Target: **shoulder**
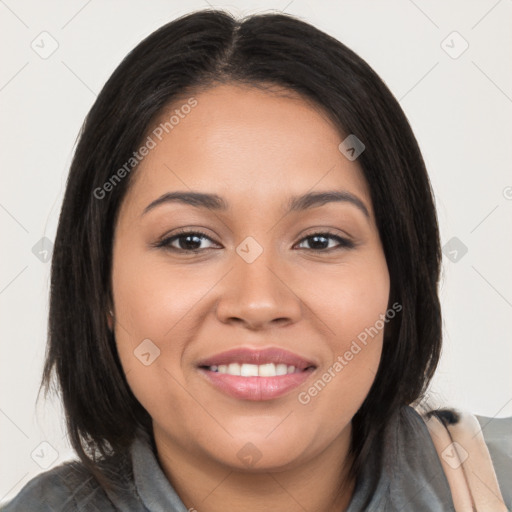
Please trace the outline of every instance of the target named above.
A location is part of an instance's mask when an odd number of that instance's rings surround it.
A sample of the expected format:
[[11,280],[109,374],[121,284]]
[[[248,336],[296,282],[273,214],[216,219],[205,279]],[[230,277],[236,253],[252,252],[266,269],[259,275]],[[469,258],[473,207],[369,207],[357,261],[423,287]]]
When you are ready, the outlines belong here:
[[505,503],[508,508],[512,510],[512,417],[498,418],[494,418],[476,415],[476,417],[480,424],[484,438],[490,454]]
[[412,406],[405,406],[400,411],[398,426],[396,433],[395,443],[394,460],[390,461],[390,493],[393,504],[396,510],[408,509],[430,511],[444,510],[442,511],[454,510],[449,484],[445,476],[438,456],[427,426],[420,414]]
[[[506,506],[512,510],[512,417],[502,418],[494,418],[476,415],[464,410],[464,414],[474,416],[478,422],[494,468],[502,496]],[[430,434],[427,429],[422,415],[412,407],[406,407],[404,411],[402,426],[407,425],[403,432],[403,439],[412,452],[418,453],[420,447],[425,451],[429,452],[428,457],[422,456],[422,464],[425,470],[428,466],[440,469],[438,456]],[[449,415],[444,417],[450,422],[455,421],[461,411],[455,408],[445,408],[442,410]],[[454,413],[455,420],[449,419],[450,413]],[[440,484],[444,488],[444,481]]]
[[449,485],[443,473],[441,465],[427,427],[419,414],[411,406],[403,406],[393,414],[383,429],[364,465],[362,473],[359,479],[355,497],[348,512],[365,510],[373,512],[418,510],[424,512],[454,511]]
[[61,464],[32,478],[13,499],[0,507],[0,512],[53,512],[57,510],[64,512],[80,510],[84,512],[101,510],[106,512],[115,510],[107,496],[94,477],[80,461],[70,461]]

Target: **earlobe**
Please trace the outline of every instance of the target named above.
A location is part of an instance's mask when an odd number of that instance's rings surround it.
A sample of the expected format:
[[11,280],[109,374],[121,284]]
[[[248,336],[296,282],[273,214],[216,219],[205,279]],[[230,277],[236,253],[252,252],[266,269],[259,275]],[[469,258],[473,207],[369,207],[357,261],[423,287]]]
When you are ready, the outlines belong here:
[[107,323],[110,331],[112,332],[113,330],[113,325],[114,315],[111,309],[108,311],[107,318]]

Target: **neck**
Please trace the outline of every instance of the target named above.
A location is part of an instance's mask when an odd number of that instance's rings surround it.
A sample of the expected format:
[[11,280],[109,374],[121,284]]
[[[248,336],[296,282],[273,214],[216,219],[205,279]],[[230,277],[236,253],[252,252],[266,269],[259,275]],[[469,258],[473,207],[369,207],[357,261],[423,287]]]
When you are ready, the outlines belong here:
[[348,478],[350,432],[351,424],[321,453],[297,465],[291,469],[281,470],[263,469],[258,472],[243,470],[225,465],[202,456],[195,456],[176,445],[161,431],[154,427],[154,433],[159,462],[166,476],[188,510],[200,512],[224,512],[227,508],[249,512],[261,512],[269,510],[279,510],[283,512],[303,512],[308,509],[323,512],[340,512],[346,510],[350,502],[354,488],[354,481]]

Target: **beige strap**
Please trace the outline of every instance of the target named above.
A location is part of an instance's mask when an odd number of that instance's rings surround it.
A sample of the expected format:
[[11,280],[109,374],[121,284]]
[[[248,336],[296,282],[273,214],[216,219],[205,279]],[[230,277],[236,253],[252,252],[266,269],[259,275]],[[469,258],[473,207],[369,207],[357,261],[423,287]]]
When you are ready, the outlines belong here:
[[509,512],[504,503],[490,455],[478,421],[475,416],[466,412],[457,411],[460,417],[459,421],[455,424],[444,425],[437,417],[433,416],[429,418],[423,417],[428,428],[450,487],[456,512]]
[[452,498],[456,512],[474,512],[473,504],[460,459],[459,455],[448,431],[440,420],[434,416],[424,419],[430,433],[452,493]]
[[454,442],[460,444],[462,451],[461,461],[463,467],[476,510],[481,511],[506,512],[508,511],[503,499],[488,448],[485,442],[479,422],[475,416],[467,412],[459,412],[460,418],[459,423],[446,425]]

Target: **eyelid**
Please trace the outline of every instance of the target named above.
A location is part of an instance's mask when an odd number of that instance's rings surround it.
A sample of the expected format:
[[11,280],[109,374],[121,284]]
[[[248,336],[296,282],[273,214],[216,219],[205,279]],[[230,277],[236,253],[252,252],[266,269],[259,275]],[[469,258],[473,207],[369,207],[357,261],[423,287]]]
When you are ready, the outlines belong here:
[[327,234],[332,236],[354,241],[354,237],[347,232],[339,229],[340,228],[335,228],[323,227],[315,227],[308,229],[305,233],[301,235],[301,240],[306,237],[312,236],[318,234]]

